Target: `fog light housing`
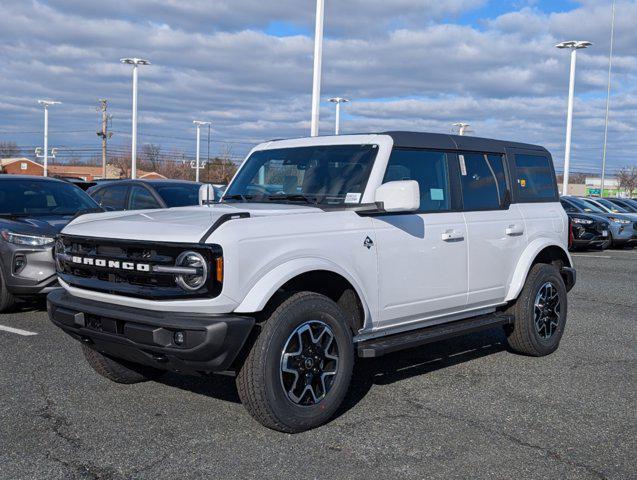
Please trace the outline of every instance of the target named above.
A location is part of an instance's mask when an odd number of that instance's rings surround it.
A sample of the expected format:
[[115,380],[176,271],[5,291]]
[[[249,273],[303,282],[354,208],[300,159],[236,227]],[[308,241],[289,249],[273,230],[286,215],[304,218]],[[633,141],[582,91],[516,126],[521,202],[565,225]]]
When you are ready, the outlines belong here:
[[185,342],[185,333],[182,331],[176,331],[173,336],[173,340],[176,345],[180,346],[184,344]]
[[27,264],[27,260],[26,256],[19,254],[14,257],[13,268],[13,273],[16,274],[20,273],[26,266]]

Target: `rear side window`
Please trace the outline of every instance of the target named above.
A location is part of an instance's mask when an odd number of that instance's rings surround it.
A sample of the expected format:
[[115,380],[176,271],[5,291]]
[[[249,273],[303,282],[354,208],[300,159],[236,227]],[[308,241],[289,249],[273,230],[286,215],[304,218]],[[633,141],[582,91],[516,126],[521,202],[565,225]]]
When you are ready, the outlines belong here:
[[560,200],[560,201],[565,211],[569,213],[577,213],[578,211],[578,209],[563,199]]
[[131,193],[130,208],[131,210],[152,209],[156,209],[160,208],[160,205],[150,192],[146,188],[138,186],[133,186]]
[[504,205],[508,190],[502,155],[471,153],[459,154],[463,205],[465,211],[488,210],[500,209]]
[[122,210],[126,209],[126,205],[128,189],[127,185],[119,185],[115,186],[104,187],[100,192],[102,194],[100,204],[104,208],[112,210]]
[[419,183],[420,195],[420,212],[434,212],[447,211],[451,209],[451,204],[447,155],[443,152],[412,150],[395,149],[392,153],[388,163],[383,183],[394,181],[414,180]]
[[518,196],[520,201],[532,202],[557,201],[557,193],[556,182],[550,160],[545,156],[521,154],[516,154],[515,159],[517,174],[517,179],[516,179]]

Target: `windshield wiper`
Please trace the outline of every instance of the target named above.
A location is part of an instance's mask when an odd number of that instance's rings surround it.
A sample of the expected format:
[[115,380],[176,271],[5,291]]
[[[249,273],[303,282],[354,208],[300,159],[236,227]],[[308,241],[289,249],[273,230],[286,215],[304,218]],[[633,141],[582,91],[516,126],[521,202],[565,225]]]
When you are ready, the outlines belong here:
[[224,195],[223,197],[223,201],[230,200],[241,200],[242,202],[246,202],[254,197],[253,195],[233,194],[229,194],[231,195]]
[[270,195],[265,198],[269,201],[302,201],[309,204],[314,204],[318,203],[317,197],[313,197],[300,194],[279,194],[277,195]]

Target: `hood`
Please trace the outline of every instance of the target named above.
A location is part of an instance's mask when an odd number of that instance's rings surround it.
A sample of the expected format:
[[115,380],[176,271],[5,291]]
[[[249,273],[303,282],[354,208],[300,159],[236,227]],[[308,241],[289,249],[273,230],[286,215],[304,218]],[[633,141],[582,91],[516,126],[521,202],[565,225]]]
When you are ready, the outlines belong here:
[[111,212],[85,215],[76,219],[63,229],[64,234],[89,237],[151,241],[198,243],[218,219],[227,214],[249,213],[251,217],[258,217],[280,215],[293,215],[321,212],[319,208],[303,206],[283,204],[232,203],[234,204],[215,204],[208,206],[184,207],[167,209],[130,212]]
[[0,229],[5,229],[17,233],[29,235],[54,236],[61,232],[62,229],[73,219],[73,215],[34,215],[32,216],[19,216],[8,218],[0,217]]

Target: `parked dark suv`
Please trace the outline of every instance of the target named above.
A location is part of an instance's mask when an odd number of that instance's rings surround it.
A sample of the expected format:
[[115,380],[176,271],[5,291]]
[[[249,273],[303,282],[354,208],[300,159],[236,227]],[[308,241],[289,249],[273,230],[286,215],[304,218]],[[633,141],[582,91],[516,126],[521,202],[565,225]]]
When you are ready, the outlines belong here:
[[12,306],[16,298],[46,293],[58,286],[52,250],[55,237],[67,223],[79,214],[102,210],[86,193],[79,188],[65,181],[48,178],[30,176],[0,175],[0,312]]
[[202,184],[196,182],[181,180],[113,180],[115,181],[101,183],[88,189],[87,193],[101,206],[107,211],[156,209],[199,205],[199,190]]

